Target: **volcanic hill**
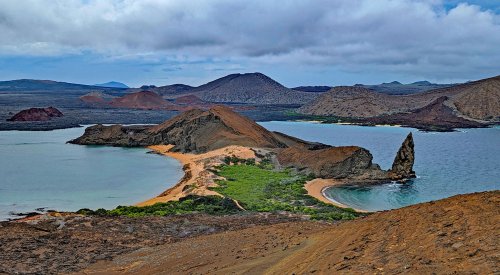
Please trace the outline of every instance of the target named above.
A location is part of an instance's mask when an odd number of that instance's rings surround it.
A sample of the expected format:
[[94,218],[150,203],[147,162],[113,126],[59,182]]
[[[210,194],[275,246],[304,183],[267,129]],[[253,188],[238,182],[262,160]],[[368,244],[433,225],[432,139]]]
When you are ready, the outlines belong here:
[[7,120],[8,121],[45,121],[50,120],[55,117],[62,117],[63,113],[57,109],[53,107],[49,107],[45,108],[32,108],[24,110],[21,111],[16,114]]
[[231,74],[197,87],[193,87],[179,84],[153,88],[151,90],[161,95],[165,98],[170,99],[185,95],[195,95],[204,101],[216,103],[235,103],[265,105],[271,104],[290,105],[301,105],[315,98],[319,93],[311,93],[289,89],[267,76],[261,73],[246,73],[244,74]]
[[138,92],[127,94],[122,97],[115,98],[108,104],[113,107],[123,108],[146,109],[161,109],[173,106],[173,104],[167,101],[157,94],[153,92],[147,91]]

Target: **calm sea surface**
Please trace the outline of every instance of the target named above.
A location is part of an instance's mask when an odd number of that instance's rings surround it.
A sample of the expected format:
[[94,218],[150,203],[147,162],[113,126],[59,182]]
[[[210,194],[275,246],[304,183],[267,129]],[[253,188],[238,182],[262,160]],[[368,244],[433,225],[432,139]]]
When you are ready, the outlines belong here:
[[11,217],[9,213],[14,212],[27,212],[40,208],[73,211],[83,208],[113,208],[119,205],[128,205],[140,202],[159,194],[169,187],[174,185],[183,175],[181,164],[174,159],[154,154],[147,154],[147,149],[133,148],[123,148],[100,146],[85,146],[68,144],[64,143],[83,134],[84,128],[67,129],[43,132],[17,131],[0,131],[0,220]]
[[356,208],[371,210],[383,210],[397,208],[417,203],[440,199],[460,194],[500,189],[500,128],[474,129],[463,129],[458,132],[444,133],[424,133],[411,128],[389,127],[367,127],[347,125],[323,124],[304,122],[265,122],[260,124],[270,130],[278,131],[307,140],[320,142],[336,146],[347,145],[357,145],[367,148],[374,155],[374,162],[380,164],[383,169],[389,169],[397,151],[408,133],[413,132],[415,145],[416,157],[414,169],[418,177],[407,184],[393,183],[369,187],[352,186],[348,187],[338,187],[326,189],[325,193],[329,198]]
[[[176,183],[182,176],[181,165],[174,159],[147,153],[147,149],[71,145],[64,142],[82,135],[84,127],[44,132],[0,131],[0,220],[9,218],[11,212],[27,212],[40,208],[73,211],[82,208],[112,208],[118,205],[130,205],[155,196]],[[424,133],[409,128],[387,127],[369,127],[301,122],[266,122],[259,123],[270,130],[283,132],[303,139],[335,145],[358,145],[369,149],[374,157],[374,162],[379,164],[385,169],[389,168],[400,145],[410,130],[414,134],[416,157],[415,169],[418,178],[407,184],[392,183],[370,187],[349,186],[326,189],[325,193],[332,199],[356,208],[371,210],[384,210],[447,197],[458,194],[500,189],[500,128],[480,129],[468,129],[450,133]]]

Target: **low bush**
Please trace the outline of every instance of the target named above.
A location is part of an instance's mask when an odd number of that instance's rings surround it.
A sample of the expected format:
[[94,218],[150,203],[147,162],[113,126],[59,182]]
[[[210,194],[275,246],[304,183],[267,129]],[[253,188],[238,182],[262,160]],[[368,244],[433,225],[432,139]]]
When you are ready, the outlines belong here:
[[157,203],[153,205],[140,207],[136,206],[119,206],[112,210],[99,209],[94,211],[87,209],[81,209],[76,213],[88,215],[111,216],[125,216],[134,217],[149,216],[153,215],[162,216],[176,214],[196,213],[219,214],[228,214],[240,211],[234,201],[229,198],[224,198],[217,196],[203,196],[189,195],[189,196],[182,198],[178,201],[172,201],[164,203]]

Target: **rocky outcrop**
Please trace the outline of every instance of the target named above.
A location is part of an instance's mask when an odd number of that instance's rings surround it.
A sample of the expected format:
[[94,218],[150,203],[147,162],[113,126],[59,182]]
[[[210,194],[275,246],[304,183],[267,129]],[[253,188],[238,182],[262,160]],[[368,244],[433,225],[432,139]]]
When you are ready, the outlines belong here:
[[356,146],[331,147],[317,150],[312,150],[302,147],[295,146],[281,150],[277,155],[279,163],[287,167],[293,167],[307,174],[312,174],[316,177],[323,178],[331,178],[340,179],[349,178],[377,180],[387,178],[385,170],[383,172],[378,165],[372,163],[373,158],[370,152],[363,148]]
[[86,128],[82,136],[76,139],[69,141],[69,143],[85,145],[105,145],[126,147],[151,146],[149,133],[146,131],[152,126],[128,126],[116,125],[106,126],[99,124]]
[[98,125],[87,128],[82,136],[69,142],[77,144],[94,145],[131,146],[143,146],[167,144],[174,144],[173,151],[197,153],[203,153],[232,145],[236,145],[255,148],[266,148],[274,154],[280,166],[291,167],[295,168],[301,172],[323,178],[352,179],[359,181],[386,181],[394,179],[402,179],[409,175],[413,165],[413,156],[411,162],[405,162],[413,152],[413,144],[411,140],[411,153],[408,148],[410,145],[409,141],[405,142],[404,150],[398,154],[405,157],[397,157],[397,168],[390,172],[382,170],[378,165],[372,163],[373,157],[369,151],[361,147],[353,146],[332,147],[324,144],[306,141],[280,133],[271,132],[249,119],[224,106],[216,106],[208,110],[193,109],[185,112],[161,124],[154,126],[124,126],[118,125],[108,126]]
[[398,180],[402,179],[415,178],[415,172],[413,171],[413,167],[415,158],[414,147],[414,143],[412,133],[409,133],[406,139],[405,139],[397,153],[390,172],[391,178]]
[[53,107],[50,107],[46,108],[32,108],[24,110],[21,111],[16,114],[7,120],[8,121],[46,121],[51,119],[55,117],[62,117],[63,113],[57,109]]

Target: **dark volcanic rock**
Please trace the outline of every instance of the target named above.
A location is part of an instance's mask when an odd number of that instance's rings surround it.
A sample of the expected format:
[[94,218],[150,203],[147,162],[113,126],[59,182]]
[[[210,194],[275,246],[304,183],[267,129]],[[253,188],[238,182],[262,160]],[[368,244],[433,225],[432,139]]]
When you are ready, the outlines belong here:
[[128,126],[116,125],[106,126],[99,124],[86,128],[82,136],[76,139],[69,141],[69,143],[88,145],[105,145],[129,147],[152,145],[149,142],[149,135],[147,131],[151,126]]
[[6,120],[9,121],[46,121],[51,119],[54,117],[62,117],[63,115],[64,114],[57,109],[53,107],[49,107],[47,108],[32,108],[24,110],[21,111],[9,119]]
[[413,171],[414,159],[415,159],[414,152],[414,144],[412,134],[413,133],[409,133],[407,137],[398,151],[392,166],[392,169],[390,170],[391,174],[394,179],[400,179],[415,178],[415,172]]

